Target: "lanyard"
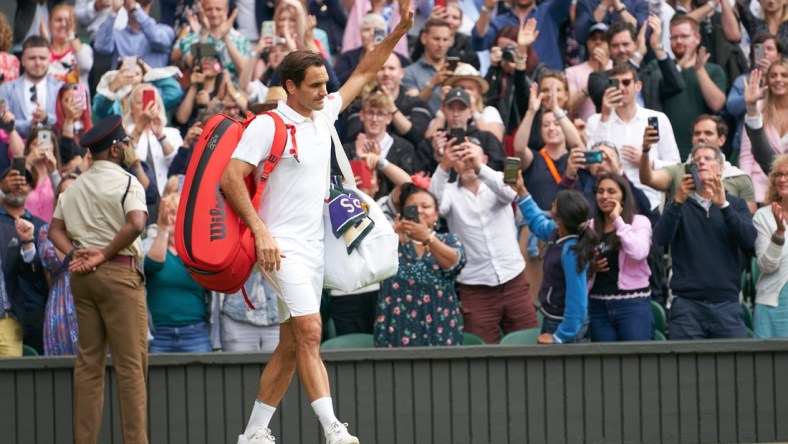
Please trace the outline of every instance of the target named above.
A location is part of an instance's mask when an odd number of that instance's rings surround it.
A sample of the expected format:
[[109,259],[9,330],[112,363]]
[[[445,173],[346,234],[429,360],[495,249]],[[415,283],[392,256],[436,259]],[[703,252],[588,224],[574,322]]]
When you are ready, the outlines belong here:
[[560,184],[561,180],[561,176],[558,172],[554,162],[552,158],[550,158],[547,152],[546,147],[544,147],[538,152],[544,159],[556,183]]

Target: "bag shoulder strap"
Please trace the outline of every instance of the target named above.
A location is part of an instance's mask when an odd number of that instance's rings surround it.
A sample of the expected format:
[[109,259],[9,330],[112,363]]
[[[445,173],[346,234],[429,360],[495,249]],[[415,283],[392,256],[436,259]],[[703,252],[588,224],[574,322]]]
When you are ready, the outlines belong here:
[[[262,193],[265,187],[267,180],[277,165],[283,154],[287,140],[287,133],[284,121],[279,115],[271,111],[267,111],[259,115],[268,115],[273,119],[275,126],[274,138],[269,155],[264,165],[261,175],[260,182],[257,187],[252,202],[255,209],[259,210],[262,197]],[[244,124],[245,128],[251,120],[247,120]]]
[[544,147],[538,152],[544,159],[546,163],[548,168],[557,184],[561,184],[561,176],[558,172],[555,164],[552,158],[551,159],[547,152],[546,147]]
[[343,146],[334,126],[333,122],[329,122],[327,118],[323,118],[329,129],[332,138],[336,160],[342,174],[345,180],[348,184],[355,184],[354,176],[347,155],[344,150]]

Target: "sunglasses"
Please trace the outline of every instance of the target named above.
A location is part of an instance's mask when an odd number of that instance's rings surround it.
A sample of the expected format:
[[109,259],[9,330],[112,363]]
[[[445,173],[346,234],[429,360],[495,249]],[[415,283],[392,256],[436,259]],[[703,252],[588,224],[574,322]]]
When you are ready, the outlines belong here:
[[629,84],[632,84],[634,80],[632,79],[620,79],[620,83],[624,86],[627,87],[631,85]]
[[35,85],[32,85],[29,90],[31,94],[31,102],[37,102],[37,90]]

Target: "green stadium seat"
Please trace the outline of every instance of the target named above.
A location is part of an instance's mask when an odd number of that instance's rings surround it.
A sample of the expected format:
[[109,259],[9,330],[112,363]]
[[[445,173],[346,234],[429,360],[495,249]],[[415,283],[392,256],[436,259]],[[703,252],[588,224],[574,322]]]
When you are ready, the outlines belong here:
[[538,328],[531,328],[512,332],[504,336],[501,341],[501,345],[530,345],[537,344],[537,338],[539,335],[541,330]]
[[651,304],[652,312],[654,320],[654,325],[655,329],[663,334],[663,337],[666,333],[666,314],[664,308],[658,303],[651,299]]
[[354,333],[352,334],[342,335],[324,341],[321,346],[321,350],[357,349],[358,348],[374,348],[374,337],[372,334],[362,333]]
[[463,332],[463,345],[484,345],[485,343],[483,339],[477,335],[467,332]]

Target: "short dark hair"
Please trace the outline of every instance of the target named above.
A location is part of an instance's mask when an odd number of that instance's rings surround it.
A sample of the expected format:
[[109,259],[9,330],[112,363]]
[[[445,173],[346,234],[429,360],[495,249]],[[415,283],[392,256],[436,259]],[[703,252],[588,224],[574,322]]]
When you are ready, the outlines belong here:
[[698,22],[694,19],[686,15],[676,15],[671,19],[669,29],[674,27],[686,23],[690,25],[694,33],[700,33],[700,26]]
[[717,115],[703,114],[697,117],[693,123],[691,129],[693,132],[696,125],[700,122],[706,120],[710,120],[715,123],[718,137],[723,136],[727,136],[729,129],[723,118]]
[[770,40],[774,41],[778,54],[782,57],[785,53],[785,44],[776,36],[772,34],[766,33],[760,33],[752,38],[750,48],[750,52],[749,56],[750,66],[755,66],[756,61],[754,59],[755,54],[754,49],[754,44],[762,44]]
[[639,79],[637,71],[631,64],[627,63],[616,63],[612,69],[609,74],[609,78],[610,77],[631,73],[633,77],[633,81],[637,82]]
[[282,86],[285,87],[287,81],[291,80],[297,87],[304,81],[308,67],[324,67],[324,61],[321,55],[315,52],[307,50],[300,50],[289,53],[280,64],[280,77]]
[[621,21],[618,21],[611,24],[606,33],[606,39],[609,44],[611,42],[613,37],[618,34],[625,31],[629,33],[633,41],[637,41],[637,31],[634,26],[629,23]]
[[423,33],[426,34],[434,27],[445,27],[451,29],[451,26],[449,22],[443,19],[438,18],[428,19],[423,28]]
[[22,52],[24,53],[26,49],[30,48],[43,47],[48,49],[50,48],[50,44],[48,40],[40,36],[32,36],[23,41]]

